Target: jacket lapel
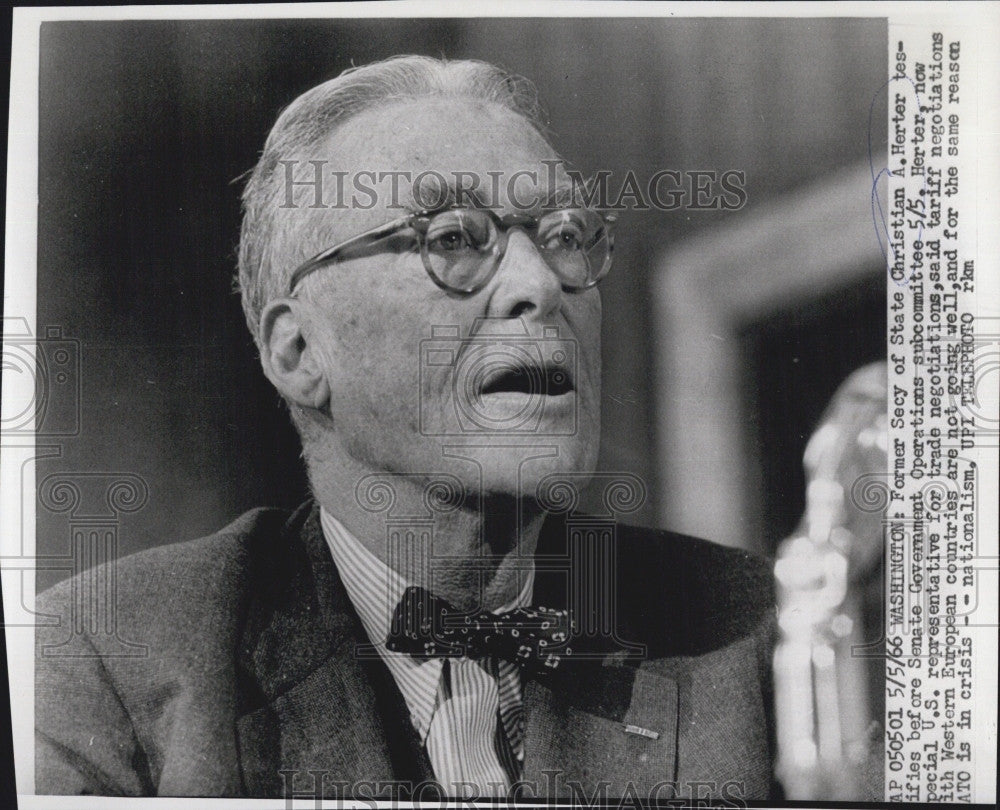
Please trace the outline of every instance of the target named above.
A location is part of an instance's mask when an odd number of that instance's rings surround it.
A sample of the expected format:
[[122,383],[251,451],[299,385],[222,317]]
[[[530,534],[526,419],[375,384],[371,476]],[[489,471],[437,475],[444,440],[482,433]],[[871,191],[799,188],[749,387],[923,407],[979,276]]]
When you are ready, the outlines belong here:
[[[616,632],[615,637],[572,637],[571,646],[585,658],[568,658],[552,673],[527,680],[524,687],[525,736],[524,778],[543,795],[580,799],[589,803],[604,796],[623,797],[637,791],[640,798],[646,798],[652,785],[676,780],[679,705],[677,681],[645,660],[640,647],[620,640]],[[546,521],[539,539],[535,595],[536,603],[564,607],[574,600],[567,591],[573,578],[589,581],[583,561],[570,559],[576,546],[568,543],[566,523],[557,517]],[[641,638],[622,616],[613,623],[624,639]]]
[[343,783],[394,778],[389,749],[376,694],[372,686],[371,668],[382,664],[359,655],[358,642],[367,640],[326,548],[316,509],[302,508],[287,522],[281,537],[264,540],[274,545],[253,556],[261,560],[258,580],[261,585],[247,607],[246,629],[240,656],[241,685],[237,724],[241,768],[248,795],[259,797],[289,796],[293,791],[306,797],[342,795]]
[[645,668],[618,665],[612,656],[600,662],[586,662],[568,666],[559,676],[527,681],[524,692],[525,728],[525,780],[538,786],[537,790],[545,795],[591,801],[609,796],[620,797],[634,793],[646,798],[654,784],[675,780],[677,763],[678,693],[676,681]]

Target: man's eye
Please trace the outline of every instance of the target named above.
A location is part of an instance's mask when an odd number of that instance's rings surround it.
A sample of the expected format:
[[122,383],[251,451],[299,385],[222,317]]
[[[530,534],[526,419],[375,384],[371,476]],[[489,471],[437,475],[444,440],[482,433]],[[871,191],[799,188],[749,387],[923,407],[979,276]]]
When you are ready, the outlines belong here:
[[451,252],[468,249],[472,249],[476,247],[474,240],[469,232],[459,229],[455,229],[436,233],[428,233],[427,242],[429,249],[442,252]]
[[563,223],[561,226],[547,233],[539,235],[539,241],[542,247],[548,250],[563,250],[572,251],[584,249],[587,240],[580,229]]
[[587,251],[593,246],[598,223],[593,221],[593,217],[586,212],[578,209],[564,209],[545,216],[539,223],[537,244],[544,249],[570,252],[575,251]]
[[434,252],[452,252],[473,250],[478,251],[490,242],[490,230],[488,224],[480,218],[463,212],[457,211],[442,214],[433,220],[426,234],[427,247]]

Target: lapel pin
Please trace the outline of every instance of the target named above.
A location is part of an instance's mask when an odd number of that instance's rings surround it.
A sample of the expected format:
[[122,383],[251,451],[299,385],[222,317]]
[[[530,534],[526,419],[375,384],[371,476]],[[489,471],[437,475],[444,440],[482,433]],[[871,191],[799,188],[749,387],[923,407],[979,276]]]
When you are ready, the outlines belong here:
[[658,739],[660,735],[659,732],[637,726],[637,725],[630,724],[625,726],[625,733],[638,735],[649,738],[654,740]]

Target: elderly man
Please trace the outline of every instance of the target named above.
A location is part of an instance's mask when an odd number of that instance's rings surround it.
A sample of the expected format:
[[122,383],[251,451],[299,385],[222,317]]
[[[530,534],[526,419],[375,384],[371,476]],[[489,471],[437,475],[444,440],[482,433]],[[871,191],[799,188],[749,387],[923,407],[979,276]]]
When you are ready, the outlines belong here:
[[[116,563],[117,637],[144,644],[146,655],[118,655],[108,636],[88,635],[65,656],[68,622],[37,632],[37,792],[191,796],[498,796],[765,797],[770,787],[769,696],[770,579],[766,565],[744,553],[665,532],[637,529],[579,515],[574,493],[595,469],[600,427],[600,295],[596,287],[611,266],[613,219],[590,208],[542,133],[529,85],[483,63],[402,57],[352,70],[303,94],[278,118],[245,191],[238,281],[264,372],[284,399],[301,437],[314,499],[293,514],[254,510],[211,537],[141,553]],[[40,612],[69,618],[78,580],[43,593]]]

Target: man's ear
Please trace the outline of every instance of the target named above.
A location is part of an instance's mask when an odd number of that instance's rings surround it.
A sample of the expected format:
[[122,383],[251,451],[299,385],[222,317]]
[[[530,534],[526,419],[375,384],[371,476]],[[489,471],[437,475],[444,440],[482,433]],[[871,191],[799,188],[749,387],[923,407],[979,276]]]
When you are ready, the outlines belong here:
[[283,298],[268,302],[262,313],[260,323],[260,342],[261,362],[265,375],[285,398],[305,408],[325,410],[329,403],[330,388],[322,367],[317,349],[307,338],[308,331],[303,321],[305,315],[299,300]]

